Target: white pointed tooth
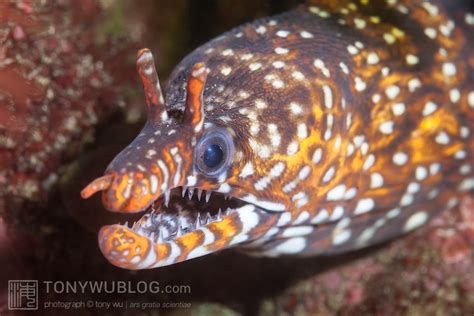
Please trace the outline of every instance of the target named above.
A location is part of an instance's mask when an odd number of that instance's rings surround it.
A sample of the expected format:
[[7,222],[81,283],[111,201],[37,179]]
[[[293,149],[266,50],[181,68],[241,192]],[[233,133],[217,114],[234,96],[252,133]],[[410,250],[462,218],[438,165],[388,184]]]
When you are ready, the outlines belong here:
[[170,190],[167,190],[164,195],[165,195],[165,206],[168,207],[170,199]]
[[188,187],[184,186],[182,188],[182,195],[183,199],[186,193],[187,189],[187,188]]
[[224,197],[226,201],[227,200],[229,199],[229,195],[225,195]]
[[201,216],[199,212],[197,215],[197,217],[195,223],[195,229],[199,228],[201,225],[200,218]]
[[127,220],[124,224],[124,226],[129,227],[128,222]]
[[221,220],[222,218],[222,210],[220,207],[217,214],[217,220]]
[[212,217],[208,211],[206,218],[206,224],[210,223],[212,221]]
[[207,191],[206,194],[206,198],[205,196],[206,203],[208,203],[211,195],[212,191]]
[[193,196],[194,192],[194,188],[188,188],[188,196],[189,200],[191,200]]
[[199,202],[201,199],[202,194],[203,190],[199,189],[198,188],[198,193],[197,194]]

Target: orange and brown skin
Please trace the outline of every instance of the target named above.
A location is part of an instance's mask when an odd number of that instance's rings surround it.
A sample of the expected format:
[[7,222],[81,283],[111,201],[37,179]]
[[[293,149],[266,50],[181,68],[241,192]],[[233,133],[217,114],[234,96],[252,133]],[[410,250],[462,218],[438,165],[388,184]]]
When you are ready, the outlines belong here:
[[[104,205],[112,211],[135,212],[146,208],[169,189],[185,186],[226,193],[248,205],[244,213],[232,213],[221,221],[209,224],[208,231],[194,231],[169,242],[155,243],[126,227],[118,225],[104,228],[99,237],[101,249],[111,262],[122,267],[136,269],[171,264],[238,244],[257,254],[327,254],[355,249],[384,241],[407,232],[425,223],[440,211],[455,206],[463,194],[474,191],[474,18],[468,1],[310,1],[310,4],[278,16],[263,19],[241,26],[198,48],[180,63],[170,77],[165,90],[165,100],[158,100],[154,76],[147,78],[139,67],[150,108],[150,117],[140,136],[111,163],[104,177],[84,190],[85,196],[104,189]],[[235,148],[232,162],[222,177],[210,179],[194,169],[196,143],[208,130],[217,127],[226,129],[232,137]],[[168,206],[198,212],[202,206],[174,198]],[[157,176],[159,187],[152,195],[150,175]],[[148,251],[132,256],[130,252],[138,243]],[[182,159],[179,165],[171,149]],[[151,149],[154,159],[147,159]]]

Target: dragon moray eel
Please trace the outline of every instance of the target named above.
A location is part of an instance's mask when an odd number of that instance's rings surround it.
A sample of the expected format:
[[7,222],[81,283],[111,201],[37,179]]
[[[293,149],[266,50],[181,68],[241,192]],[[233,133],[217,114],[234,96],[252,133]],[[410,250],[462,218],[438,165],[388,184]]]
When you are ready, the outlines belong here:
[[138,53],[137,69],[143,83],[149,118],[139,136],[111,162],[103,177],[96,179],[81,192],[84,198],[103,190],[103,204],[111,211],[128,213],[146,211],[143,217],[132,225],[103,226],[98,235],[100,250],[113,265],[129,269],[144,269],[170,265],[234,246],[251,254],[268,256],[333,254],[369,246],[402,235],[424,224],[443,210],[456,206],[464,194],[474,191],[474,16],[466,1],[315,1],[279,15],[261,19],[238,27],[199,47],[178,64],[168,80],[163,97],[151,52],[145,48]]

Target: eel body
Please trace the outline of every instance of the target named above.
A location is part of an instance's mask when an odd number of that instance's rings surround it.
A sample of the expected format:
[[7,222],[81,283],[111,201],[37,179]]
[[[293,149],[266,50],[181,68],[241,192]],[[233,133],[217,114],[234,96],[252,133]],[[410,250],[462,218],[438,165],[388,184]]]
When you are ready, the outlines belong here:
[[441,211],[456,206],[464,194],[471,194],[474,188],[474,16],[468,1],[361,1],[315,1],[288,12],[240,26],[198,48],[177,65],[162,94],[151,53],[146,48],[138,53],[137,69],[142,79],[148,108],[148,119],[139,136],[111,162],[104,176],[92,182],[81,192],[84,198],[102,190],[104,206],[112,211],[128,213],[146,211],[145,215],[132,225],[114,225],[103,227],[99,234],[99,245],[106,258],[115,265],[129,269],[143,269],[169,265],[232,247],[257,255],[326,255],[366,247],[401,235],[423,225]]

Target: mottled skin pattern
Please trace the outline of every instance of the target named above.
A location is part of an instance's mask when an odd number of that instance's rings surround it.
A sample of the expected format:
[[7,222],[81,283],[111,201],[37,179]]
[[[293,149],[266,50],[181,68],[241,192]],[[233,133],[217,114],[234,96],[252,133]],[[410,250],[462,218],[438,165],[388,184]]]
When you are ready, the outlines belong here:
[[[123,212],[152,211],[132,227],[117,225],[104,227],[99,234],[99,244],[105,256],[115,265],[130,269],[150,268],[176,263],[235,245],[253,254],[270,256],[286,254],[306,255],[329,254],[365,247],[406,233],[424,224],[439,212],[457,205],[461,196],[474,190],[474,35],[474,16],[466,1],[393,1],[316,1],[286,13],[241,26],[198,48],[178,65],[168,81],[163,101],[150,51],[141,50],[137,63],[147,97],[149,119],[141,134],[108,167],[106,174],[83,190],[84,198],[102,189],[104,204],[110,210]],[[217,132],[230,139],[229,162],[219,174],[211,176],[199,169],[201,140]],[[214,192],[206,203],[202,192],[190,200],[181,196],[181,187],[194,188]]]

